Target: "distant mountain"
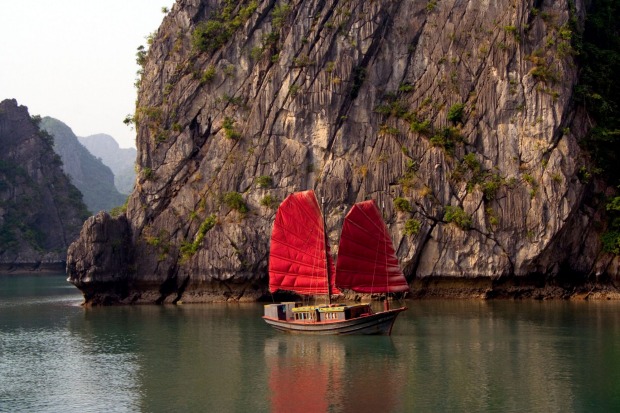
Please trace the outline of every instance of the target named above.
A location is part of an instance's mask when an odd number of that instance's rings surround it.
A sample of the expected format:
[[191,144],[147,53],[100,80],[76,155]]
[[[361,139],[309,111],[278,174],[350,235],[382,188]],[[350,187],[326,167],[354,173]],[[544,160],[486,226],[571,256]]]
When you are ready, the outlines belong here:
[[31,118],[25,106],[19,106],[15,100],[5,100],[0,103],[0,193],[0,270],[35,269],[42,269],[50,266],[64,269],[67,246],[77,238],[83,223],[89,214],[82,199],[82,195],[62,170],[62,161],[52,148],[52,139],[49,134],[39,128],[40,117]]
[[83,194],[84,201],[91,212],[95,213],[101,210],[109,211],[113,208],[121,205],[126,201],[126,196],[120,193],[114,185],[114,176],[110,168],[103,164],[101,160],[92,155],[84,146],[80,144],[77,137],[67,125],[57,119],[46,117],[41,120],[41,127],[54,137],[54,149],[61,157],[64,171],[69,175],[73,183]]
[[121,148],[112,136],[105,134],[96,134],[85,137],[78,137],[79,142],[84,146],[95,156],[101,159],[103,163],[109,167],[114,174],[115,185],[119,192],[129,195],[133,190],[136,174],[135,172],[136,148]]

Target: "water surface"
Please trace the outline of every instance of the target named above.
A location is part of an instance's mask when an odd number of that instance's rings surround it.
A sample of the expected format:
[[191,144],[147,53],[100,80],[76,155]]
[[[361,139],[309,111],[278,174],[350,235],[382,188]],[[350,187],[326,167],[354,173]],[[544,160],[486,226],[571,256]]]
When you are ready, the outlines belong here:
[[391,337],[299,337],[276,332],[261,321],[261,304],[222,304],[81,308],[81,294],[62,276],[0,275],[0,412],[167,412],[174,411],[217,412],[417,412],[440,411],[495,412],[585,412],[620,411],[620,302],[409,301],[409,310],[399,316]]

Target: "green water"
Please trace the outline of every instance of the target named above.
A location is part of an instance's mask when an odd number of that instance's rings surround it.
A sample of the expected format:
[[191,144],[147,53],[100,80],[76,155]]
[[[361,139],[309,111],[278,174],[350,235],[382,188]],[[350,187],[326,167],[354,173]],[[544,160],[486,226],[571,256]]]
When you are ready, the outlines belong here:
[[285,335],[270,329],[261,321],[261,304],[238,304],[82,308],[80,293],[64,281],[64,276],[0,276],[0,412],[438,412],[620,412],[620,302],[408,301],[409,310],[399,316],[391,337],[302,337]]

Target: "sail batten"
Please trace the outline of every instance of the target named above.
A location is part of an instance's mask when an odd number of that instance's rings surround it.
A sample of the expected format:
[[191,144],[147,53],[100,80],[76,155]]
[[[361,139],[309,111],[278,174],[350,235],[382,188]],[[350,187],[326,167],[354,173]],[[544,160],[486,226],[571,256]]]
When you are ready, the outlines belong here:
[[[328,267],[331,274],[335,273],[333,261],[329,252],[329,247],[325,242],[325,232],[321,212],[313,190],[290,194],[282,203],[279,208],[274,223],[271,240],[269,267],[270,291],[284,290],[306,295],[328,294],[327,278]],[[336,288],[332,286],[332,294],[340,293]]]
[[400,268],[389,232],[374,201],[364,201],[354,205],[345,218],[340,241],[336,271],[336,285],[340,288],[345,288],[362,293],[376,293],[403,292],[409,290],[407,282]]

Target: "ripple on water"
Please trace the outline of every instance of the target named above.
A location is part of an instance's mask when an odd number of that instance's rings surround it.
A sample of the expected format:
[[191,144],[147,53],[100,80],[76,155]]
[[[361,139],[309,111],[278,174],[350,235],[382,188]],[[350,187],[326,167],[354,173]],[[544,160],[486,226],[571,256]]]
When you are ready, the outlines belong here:
[[74,333],[49,329],[18,329],[11,332],[0,332],[0,406],[10,412],[34,412],[57,411],[61,405],[64,412],[104,411],[110,412],[139,410],[138,368],[137,355],[129,353],[104,353],[100,349],[94,350],[91,343]]

